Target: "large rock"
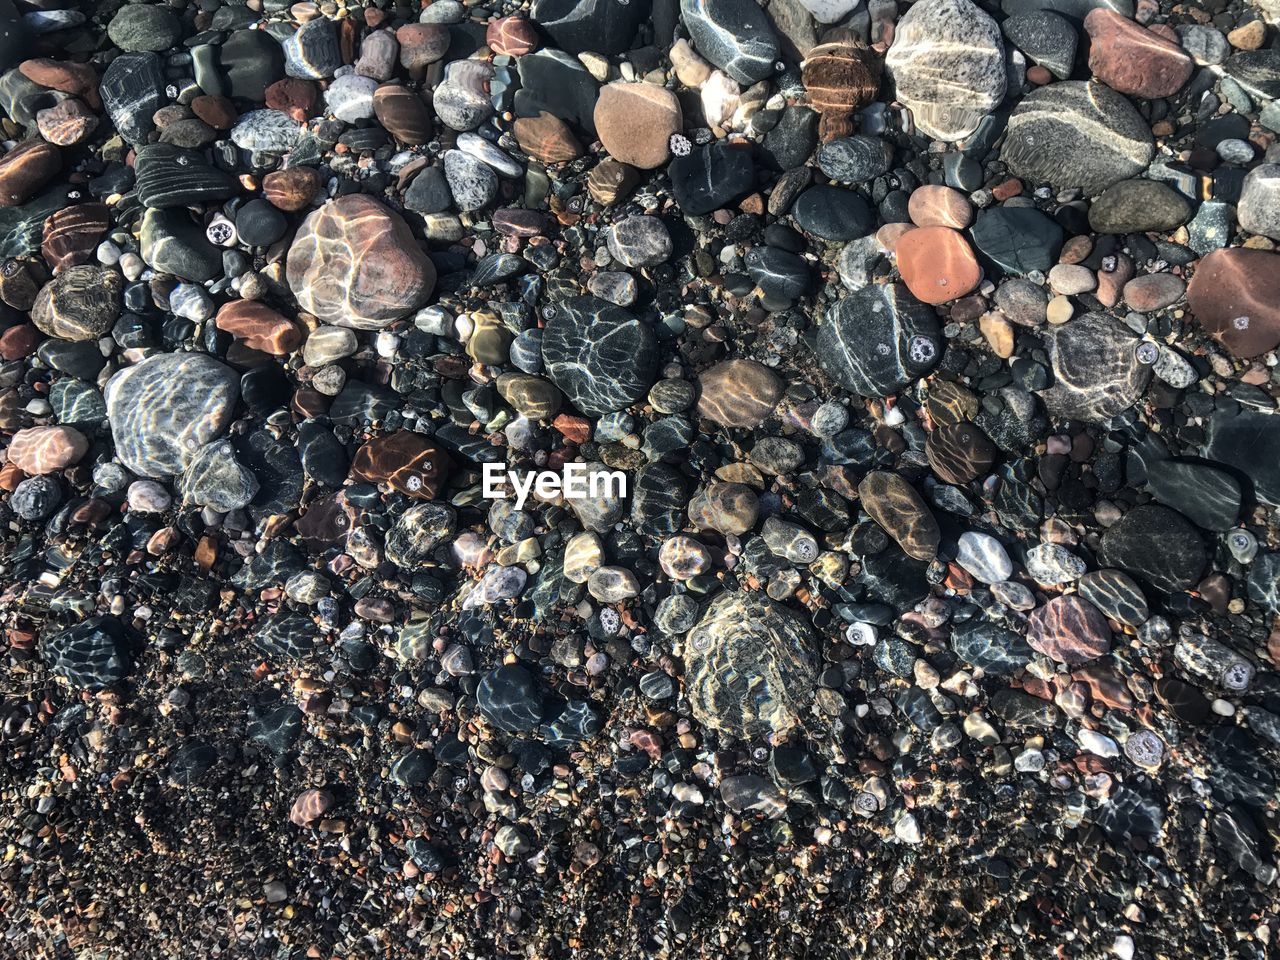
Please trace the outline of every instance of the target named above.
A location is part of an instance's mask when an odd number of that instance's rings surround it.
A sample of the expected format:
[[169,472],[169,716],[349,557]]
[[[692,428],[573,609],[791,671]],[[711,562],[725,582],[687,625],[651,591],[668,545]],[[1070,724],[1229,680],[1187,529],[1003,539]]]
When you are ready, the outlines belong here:
[[872,285],[863,287],[840,300],[818,329],[818,358],[824,370],[841,385],[866,397],[883,397],[894,393],[928,373],[941,358],[944,341],[933,309],[920,302],[901,284]]
[[686,27],[699,53],[738,83],[750,85],[770,75],[779,56],[779,44],[774,28],[759,5],[753,0],[681,0],[681,9]]
[[40,643],[40,654],[50,669],[76,688],[93,691],[117,682],[128,676],[133,671],[136,637],[121,620],[113,616],[97,616],[46,637]]
[[183,473],[203,446],[220,436],[228,428],[239,392],[239,377],[235,372],[206,354],[192,353],[155,354],[113,375],[106,388],[107,412],[118,457],[129,470],[142,477],[164,478]]
[[1005,54],[1000,31],[993,19],[969,0],[919,0],[902,16],[894,32],[893,42],[886,56],[885,67],[894,80],[898,99],[910,109],[917,128],[929,137],[954,142],[967,136],[1003,99],[1006,87]]
[[816,686],[817,663],[813,633],[804,619],[789,609],[759,595],[726,592],[716,596],[685,641],[685,688],[695,717],[701,724],[732,737],[746,738],[784,733],[795,725],[812,700]]
[[311,213],[301,225],[287,256],[287,280],[301,307],[328,323],[360,329],[378,330],[427,303],[436,280],[434,265],[418,245],[404,220],[370,197],[355,193],[338,199]]
[[1079,187],[1092,197],[1118,181],[1136,176],[1145,169],[1155,152],[1149,126],[1128,99],[1098,82],[1067,81],[1042,87],[1029,94],[1010,115],[1005,144],[1000,156],[1014,174],[1036,183],[1048,183],[1058,188]]
[[547,321],[542,340],[543,360],[549,377],[581,412],[598,417],[627,407],[643,398],[655,380],[658,357],[656,338],[649,327],[620,308],[597,298],[588,296],[571,298],[555,304],[554,315]]
[[1046,406],[1055,417],[1088,421],[1105,421],[1131,406],[1143,393],[1151,377],[1151,369],[1137,358],[1138,340],[1111,318],[1101,314],[1087,314],[1064,325],[1048,327],[1043,334],[1054,376],[1054,384],[1039,392]]
[[1244,359],[1256,357],[1280,345],[1280,256],[1263,250],[1231,248],[1211,252],[1200,260],[1187,290],[1187,299],[1190,310],[1207,332],[1234,356]]
[[32,323],[46,335],[69,341],[83,341],[96,340],[110,331],[121,312],[123,284],[122,275],[113,270],[86,264],[65,269],[41,289],[31,313]]

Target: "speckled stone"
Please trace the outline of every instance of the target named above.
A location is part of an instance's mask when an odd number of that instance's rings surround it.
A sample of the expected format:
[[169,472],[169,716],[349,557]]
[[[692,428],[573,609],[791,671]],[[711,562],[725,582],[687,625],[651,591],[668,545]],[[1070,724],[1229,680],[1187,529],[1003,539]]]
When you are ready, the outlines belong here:
[[967,0],[917,0],[902,16],[894,29],[893,42],[885,58],[885,67],[894,80],[898,99],[910,109],[917,128],[927,136],[944,141],[957,141],[971,134],[981,120],[999,104],[1004,95],[1006,84],[1004,44],[998,26],[982,9]]
[[299,229],[287,256],[287,279],[301,307],[327,323],[367,330],[379,329],[423,305],[431,295],[435,282],[435,269],[401,217],[366,195],[352,194],[333,201],[308,215]]
[[685,689],[696,718],[705,726],[732,737],[744,738],[784,733],[795,725],[812,700],[817,677],[814,637],[806,622],[795,612],[757,594],[724,593],[714,598],[685,641]]

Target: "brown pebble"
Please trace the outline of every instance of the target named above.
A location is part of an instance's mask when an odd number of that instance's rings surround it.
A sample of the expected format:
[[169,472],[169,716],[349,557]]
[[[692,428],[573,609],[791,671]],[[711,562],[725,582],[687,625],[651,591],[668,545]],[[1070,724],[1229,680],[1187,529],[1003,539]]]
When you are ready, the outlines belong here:
[[0,159],[0,206],[15,206],[24,203],[42,187],[55,177],[61,171],[61,156],[57,146],[40,139],[22,141]]
[[50,215],[44,222],[41,249],[41,254],[55,275],[64,268],[95,261],[97,246],[110,228],[111,222],[109,209],[104,203],[88,202],[64,208]]
[[1185,84],[1191,75],[1195,63],[1178,44],[1109,9],[1095,8],[1085,17],[1084,25],[1090,40],[1088,64],[1095,77],[1118,92],[1147,99],[1154,99],[1172,96]]
[[508,16],[491,21],[486,27],[486,43],[495,54],[515,57],[519,57],[535,51],[540,44],[536,29],[526,17],[518,16]]
[[305,122],[314,114],[319,97],[319,90],[314,82],[303,79],[287,77],[270,84],[265,91],[265,105],[270,109],[282,111],[298,122]]
[[513,124],[513,132],[522,151],[531,156],[546,163],[559,163],[575,159],[583,154],[583,148],[564,121],[544,111],[531,118],[517,118]]
[[252,349],[275,356],[286,356],[296,350],[302,344],[303,334],[297,324],[264,304],[249,300],[234,300],[220,307],[215,319],[215,325]]
[[919,187],[910,194],[908,205],[908,213],[913,223],[920,227],[939,226],[963,229],[969,226],[973,219],[973,209],[967,198],[959,191],[947,186],[930,184]]
[[610,155],[619,161],[643,169],[653,169],[666,163],[670,158],[669,142],[672,136],[682,129],[682,116],[679,101],[673,92],[655,84],[618,82],[606,85],[600,90],[594,111],[594,121],[599,139]]
[[200,119],[216,130],[229,130],[235,123],[238,118],[238,113],[230,100],[222,96],[202,95],[195,98],[191,104],[192,112]]
[[1234,356],[1244,359],[1256,357],[1280,345],[1280,255],[1259,250],[1235,248],[1214,251],[1199,261],[1187,290],[1188,307],[1203,327]]
[[368,441],[358,449],[352,462],[351,473],[355,478],[376,483],[384,482],[405,495],[421,499],[434,499],[452,471],[453,463],[449,456],[433,444],[426,436],[407,430],[399,430]]
[[971,247],[962,234],[955,230],[940,226],[927,226],[910,231],[897,242],[896,252],[899,271],[910,292],[923,302],[937,305],[965,296],[977,288],[981,280],[982,272]]
[[321,179],[318,171],[310,167],[291,167],[265,175],[263,181],[263,194],[265,199],[279,209],[291,212],[303,209],[312,203],[320,186]]
[[699,375],[700,395],[696,405],[698,414],[722,426],[747,428],[757,426],[770,416],[782,395],[784,385],[780,377],[772,370],[753,360],[733,359],[718,364]]
[[431,140],[433,133],[431,112],[420,96],[403,86],[396,84],[384,84],[375,90],[373,98],[373,109],[378,122],[401,144],[410,146],[424,144]]

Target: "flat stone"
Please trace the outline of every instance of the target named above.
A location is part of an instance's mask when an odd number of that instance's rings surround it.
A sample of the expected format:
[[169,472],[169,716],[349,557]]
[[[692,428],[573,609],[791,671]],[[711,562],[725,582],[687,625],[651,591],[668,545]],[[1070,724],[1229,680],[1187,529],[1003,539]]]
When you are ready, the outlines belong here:
[[596,417],[625,408],[641,400],[652,385],[656,375],[658,352],[656,338],[649,327],[620,308],[594,297],[574,297],[554,304],[554,315],[548,318],[542,337],[543,362],[549,376],[580,412]]
[[435,286],[435,270],[401,217],[364,194],[351,194],[331,202],[308,215],[297,232],[287,257],[287,279],[301,307],[327,323],[359,329],[378,330],[427,303]]
[[434,133],[430,109],[418,94],[399,84],[383,84],[373,92],[372,107],[377,120],[399,143],[410,146],[425,144],[431,140]]
[[114,374],[104,390],[116,455],[129,470],[141,477],[160,479],[181,474],[201,448],[221,435],[230,424],[239,391],[239,377],[229,368],[205,354],[193,353],[155,354]]
[[1083,22],[1090,39],[1089,66],[1095,77],[1116,91],[1146,99],[1153,99],[1172,96],[1188,81],[1194,67],[1193,61],[1178,44],[1111,10],[1099,7],[1089,12]]
[[342,66],[342,57],[333,21],[321,16],[302,24],[293,35],[284,40],[282,45],[285,61],[285,71],[288,76],[305,79],[327,79],[332,77],[338,68]]
[[1092,604],[1076,595],[1054,597],[1028,616],[1027,643],[1034,649],[1055,661],[1070,666],[1079,666],[1106,654],[1111,650],[1111,633],[1103,616]]
[[251,349],[276,356],[287,356],[302,344],[302,331],[295,323],[263,303],[249,300],[234,300],[220,307],[215,319],[216,326],[241,341]]
[[917,0],[899,20],[893,34],[893,42],[885,58],[885,68],[894,79],[897,97],[910,110],[917,129],[931,138],[952,142],[966,138],[1003,99],[1006,87],[1005,52],[999,28],[987,13],[968,0]]
[[239,186],[234,177],[210,164],[201,153],[164,144],[151,144],[137,149],[134,165],[138,198],[145,206],[153,208],[170,208],[195,206],[228,199],[239,192]]
[[1187,300],[1190,311],[1209,334],[1234,356],[1244,359],[1260,356],[1280,345],[1280,255],[1254,249],[1234,248],[1213,251],[1199,261],[1187,290]]
[[725,206],[750,190],[755,184],[755,166],[749,149],[724,142],[716,142],[692,151],[688,156],[674,158],[668,168],[672,194],[683,213],[688,216],[704,215]]
[[89,618],[67,629],[46,635],[39,644],[40,656],[52,671],[77,689],[97,690],[123,680],[133,672],[138,643],[135,634],[118,618],[107,615]]
[[98,245],[111,226],[110,210],[104,203],[88,202],[64,208],[49,216],[44,222],[41,245],[41,254],[52,271],[56,274],[67,268],[87,264],[94,260]]
[[1134,580],[1122,571],[1113,569],[1103,569],[1086,573],[1076,581],[1080,596],[1092,604],[1107,618],[1131,627],[1141,626],[1150,617],[1147,601],[1141,589]]
[[1119,521],[1104,532],[1098,548],[1098,559],[1100,564],[1121,569],[1133,576],[1138,582],[1165,593],[1190,589],[1198,583],[1208,559],[1202,538],[1193,525],[1181,514],[1167,507],[1154,504],[1144,504],[1129,510]]
[[1117,234],[1170,231],[1187,222],[1191,215],[1190,205],[1180,194],[1166,184],[1152,180],[1133,179],[1121,181],[1105,189],[1095,200],[1089,209],[1089,225],[1095,232]]
[[115,14],[108,25],[107,32],[113,44],[127,52],[163,52],[175,45],[182,35],[182,25],[177,16],[164,6],[137,3],[124,5]]
[[722,426],[734,428],[755,428],[771,416],[783,393],[784,385],[781,379],[774,371],[752,360],[732,359],[720,363],[701,373],[698,379],[700,393],[697,405],[697,414]]
[[988,473],[996,461],[997,451],[995,446],[982,430],[970,423],[941,424],[929,433],[926,443],[926,456],[934,472],[947,483],[962,485]]
[[20,143],[0,158],[0,206],[19,206],[26,202],[42,187],[60,172],[61,164],[61,154],[57,147],[40,139],[34,139]]
[[1144,170],[1155,152],[1149,126],[1128,100],[1111,89],[1097,82],[1066,81],[1035,89],[1011,112],[1001,158],[1013,173],[1036,184],[1047,183],[1059,189],[1078,187],[1092,197],[1116,182],[1135,176]]
[[684,642],[685,690],[696,719],[703,725],[731,737],[744,738],[782,734],[796,725],[812,701],[817,679],[817,663],[813,633],[804,619],[791,610],[758,594],[720,592],[711,602]]
[[99,92],[104,108],[117,131],[132,144],[139,145],[145,142],[148,134],[154,129],[153,115],[164,103],[165,78],[161,58],[153,52],[127,53],[113,59],[103,72]]
[[736,82],[748,85],[764,79],[772,73],[780,52],[777,35],[761,7],[751,0],[681,0],[680,8],[684,23],[699,54],[715,65]]
[[870,471],[858,485],[861,506],[898,544],[906,555],[917,560],[931,560],[936,556],[940,538],[937,522],[919,494],[902,476],[886,471]]
[[8,463],[12,464],[29,476],[35,476],[56,473],[81,460],[89,450],[89,441],[79,430],[66,426],[39,426],[19,430],[12,436],[5,454]]
[[994,207],[981,212],[971,230],[970,235],[982,266],[996,278],[1004,276],[1022,276],[1034,272],[1045,274],[1056,264],[1063,244],[1064,230],[1058,223],[1034,208],[1016,207]]
[[1242,491],[1239,482],[1228,473],[1201,463],[1168,459],[1146,464],[1146,481],[1154,499],[1184,515],[1200,528],[1216,532],[1225,532],[1237,524],[1242,505]]
[[854,191],[835,186],[819,185],[805,190],[797,199],[792,211],[798,225],[804,230],[824,240],[833,241],[844,241],[853,240],[872,234],[875,230],[876,218],[874,212],[864,198]]
[[972,248],[961,232],[944,226],[924,226],[909,231],[898,240],[895,250],[899,271],[905,284],[914,296],[928,304],[942,304],[965,296],[977,289],[982,277],[982,272]]
[[423,434],[408,430],[398,430],[372,439],[360,446],[352,460],[351,476],[373,483],[385,483],[404,495],[417,499],[434,500],[453,470],[453,461],[440,447]]
[[1062,80],[1068,79],[1073,69],[1078,39],[1076,30],[1069,21],[1057,14],[1047,11],[1037,11],[1009,17],[1001,23],[1001,28],[1006,38],[1033,62],[1049,70],[1053,75]]
[[1008,580],[1013,574],[1013,565],[1003,545],[993,536],[975,531],[965,531],[958,539],[956,562],[967,572],[983,583],[992,584]]
[[637,268],[655,266],[669,259],[673,250],[670,234],[662,220],[651,216],[630,216],[617,221],[609,229],[606,235],[607,247],[613,257],[627,267]]
[[203,225],[193,220],[186,209],[160,209],[148,208],[143,218],[140,233],[140,252],[145,263],[156,271],[199,283],[210,281],[221,274],[223,265],[220,249],[209,242]]
[[672,136],[680,132],[682,127],[682,113],[678,99],[672,91],[651,83],[635,83],[615,82],[601,88],[594,112],[594,121],[598,136],[608,153],[618,161],[642,169],[654,169],[666,163],[670,157],[669,145]]
[[[620,54],[631,46],[641,26],[650,16],[650,2],[643,0],[623,4],[610,0],[535,0],[529,10],[530,19],[551,37],[556,46],[569,53],[593,52],[606,55]],[[520,44],[524,54],[530,51],[525,45]]]
[[818,328],[818,359],[824,370],[841,385],[863,396],[880,397],[891,395],[928,373],[942,357],[944,343],[935,313],[899,284],[871,284],[842,298]]
[[1045,328],[1043,335],[1054,375],[1053,385],[1039,392],[1050,413],[1059,418],[1099,422],[1108,420],[1135,403],[1146,388],[1151,376],[1151,369],[1137,358],[1137,339],[1112,319],[1102,314],[1086,314],[1063,325]]

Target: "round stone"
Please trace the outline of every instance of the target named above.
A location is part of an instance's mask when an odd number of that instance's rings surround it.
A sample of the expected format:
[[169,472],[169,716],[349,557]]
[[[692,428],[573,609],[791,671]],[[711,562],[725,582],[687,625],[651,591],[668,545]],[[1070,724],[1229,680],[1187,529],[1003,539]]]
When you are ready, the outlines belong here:
[[31,427],[17,431],[13,436],[5,453],[6,460],[30,476],[34,476],[55,473],[81,460],[89,450],[89,441],[83,434],[71,427],[58,425]]
[[1004,547],[995,537],[975,531],[966,531],[959,536],[956,562],[967,572],[983,583],[992,584],[1008,580],[1012,576],[1013,564]]
[[894,393],[928,373],[941,358],[944,342],[933,310],[918,300],[901,284],[871,284],[842,298],[818,330],[818,357],[823,370],[843,386],[865,397],[884,397]]
[[538,729],[544,715],[543,699],[536,681],[528,670],[518,664],[506,664],[491,671],[482,678],[476,692],[477,705],[485,719],[499,729],[509,733],[531,733]]
[[1130,102],[1117,92],[1098,82],[1067,81],[1042,87],[1029,93],[1010,115],[1001,158],[1015,175],[1036,183],[1047,183],[1059,188],[1079,187],[1092,197],[1114,183],[1140,174],[1151,160],[1154,150],[1150,128]]
[[650,216],[630,216],[617,221],[606,233],[607,247],[614,258],[628,267],[637,268],[653,266],[665,262],[672,254],[673,244],[666,226],[659,218]]
[[1111,647],[1111,633],[1103,616],[1093,605],[1074,594],[1054,598],[1031,613],[1028,619],[1027,642],[1034,649],[1056,661],[1071,666],[1079,666],[1107,653]]
[[1190,78],[1194,65],[1192,60],[1177,42],[1146,28],[1112,9],[1100,6],[1090,10],[1083,23],[1090,40],[1088,65],[1094,76],[1111,88],[1122,93],[1150,100],[1173,96]]
[[239,377],[235,372],[207,355],[195,353],[156,354],[116,373],[106,385],[107,411],[117,456],[129,470],[141,477],[164,478],[182,473],[202,447],[222,434],[229,425],[239,393]]
[[959,231],[943,226],[924,226],[909,231],[899,239],[895,249],[899,270],[903,281],[914,296],[928,304],[941,304],[963,297],[974,291],[981,281],[982,273],[971,245]]
[[781,734],[792,728],[813,699],[817,675],[814,638],[806,622],[793,611],[759,595],[724,592],[715,597],[685,641],[685,688],[695,717],[701,724],[728,736],[742,738]]
[[1280,255],[1256,249],[1233,248],[1213,251],[1199,261],[1187,290],[1188,306],[1205,330],[1234,356],[1245,359],[1256,357],[1280,345]]
[[679,101],[674,92],[652,83],[615,82],[601,87],[594,111],[594,121],[599,139],[609,154],[618,161],[645,170],[657,168],[670,160],[670,140],[673,135],[680,133],[682,126],[682,114]]
[[580,412],[597,417],[623,409],[643,399],[655,378],[658,352],[656,339],[650,328],[620,308],[594,297],[577,297],[555,303],[543,333],[542,344],[543,362],[549,376]]
[[732,482],[713,481],[694,495],[688,506],[689,521],[696,528],[702,530],[714,530],[726,536],[742,536],[753,528],[759,514],[759,502],[755,492],[744,484]]
[[1143,393],[1151,377],[1151,368],[1138,358],[1138,340],[1109,317],[1102,314],[1087,314],[1063,325],[1046,327],[1043,334],[1054,375],[1054,384],[1039,392],[1047,408],[1055,417],[1098,422],[1105,421],[1132,406]]
[[735,359],[722,362],[703,372],[698,378],[700,393],[696,409],[698,414],[722,426],[734,428],[752,428],[758,426],[771,415],[782,396],[784,385],[780,377],[770,369],[752,360]]
[[86,264],[66,268],[41,289],[31,313],[32,323],[46,335],[72,341],[95,340],[108,333],[120,315],[122,304],[123,277],[115,270]]
[[1191,216],[1190,204],[1167,184],[1151,180],[1133,179],[1120,181],[1104,190],[1091,205],[1089,212],[1089,225],[1095,232],[1118,234],[1169,231],[1185,223]]
[[301,307],[328,323],[360,329],[379,329],[425,304],[435,287],[435,270],[429,258],[422,252],[404,220],[368,196],[354,194],[338,198],[310,214],[300,227],[287,256],[286,278]]

